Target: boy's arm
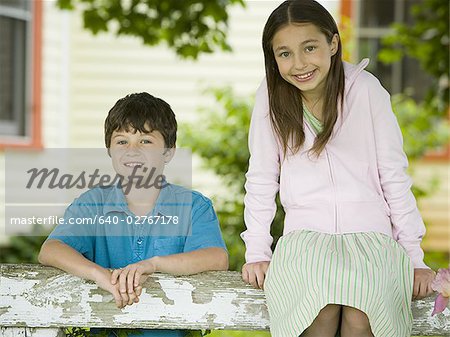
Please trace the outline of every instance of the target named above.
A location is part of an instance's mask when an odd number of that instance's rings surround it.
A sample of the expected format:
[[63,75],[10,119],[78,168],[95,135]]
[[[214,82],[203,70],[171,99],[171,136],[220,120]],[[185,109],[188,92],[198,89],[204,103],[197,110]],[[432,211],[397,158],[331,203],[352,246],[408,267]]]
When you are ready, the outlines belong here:
[[188,252],[164,256],[157,256],[129,265],[122,269],[117,269],[112,272],[111,279],[111,283],[118,286],[121,294],[126,293],[140,295],[142,287],[142,285],[149,275],[155,272],[161,272],[176,275],[187,275],[199,273],[205,271],[224,270],[228,270],[228,254],[225,249],[218,247],[210,247]]
[[90,280],[95,281],[99,274],[101,274],[106,269],[87,259],[79,252],[68,245],[58,240],[48,239],[42,246],[38,258],[38,260],[41,264],[55,267],[65,271],[66,272],[79,277]]
[[120,294],[118,290],[118,286],[110,283],[111,273],[108,269],[102,267],[86,258],[80,253],[68,245],[58,240],[48,239],[42,246],[38,256],[38,260],[41,264],[58,268],[70,274],[93,281],[100,287],[113,295],[117,306],[120,308],[124,307],[129,301],[129,299]]
[[186,275],[199,273],[204,271],[227,270],[228,268],[228,254],[223,248],[217,247],[211,247],[188,252],[164,256],[156,256],[150,259],[152,264],[154,264],[156,272],[170,273],[176,275]]
[[[111,282],[115,284],[119,283],[121,291],[126,291],[133,292],[136,287],[140,287],[150,273],[161,272],[177,275],[188,275],[210,270],[228,270],[228,255],[225,244],[222,238],[218,220],[210,200],[198,193],[192,194],[192,231],[191,235],[187,236],[184,245],[184,251],[181,253],[162,256],[158,255],[143,261],[129,265],[123,269],[114,271],[112,275]],[[137,291],[138,297],[141,291]]]

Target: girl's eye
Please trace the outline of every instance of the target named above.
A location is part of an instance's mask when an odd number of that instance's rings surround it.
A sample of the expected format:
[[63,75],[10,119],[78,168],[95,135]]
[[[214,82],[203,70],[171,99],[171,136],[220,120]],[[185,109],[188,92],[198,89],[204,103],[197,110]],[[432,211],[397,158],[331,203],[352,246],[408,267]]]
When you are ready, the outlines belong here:
[[316,48],[316,46],[309,46],[305,47],[305,49],[307,52],[311,52],[315,50]]
[[286,51],[281,53],[280,52],[279,56],[285,58],[289,56],[289,52]]

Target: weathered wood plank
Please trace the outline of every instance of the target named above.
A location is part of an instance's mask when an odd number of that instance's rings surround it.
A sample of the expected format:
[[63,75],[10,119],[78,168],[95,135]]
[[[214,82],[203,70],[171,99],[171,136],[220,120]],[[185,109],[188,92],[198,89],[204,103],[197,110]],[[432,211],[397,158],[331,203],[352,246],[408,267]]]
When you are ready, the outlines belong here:
[[190,277],[175,277],[162,274],[154,274],[146,283],[138,304],[119,309],[114,305],[112,295],[98,288],[95,284],[67,274],[53,268],[43,267],[39,265],[1,265],[0,296],[0,325],[5,326],[55,327],[68,326],[165,328],[210,329],[268,329],[268,315],[263,292],[246,285],[241,281],[238,273],[218,272],[205,273]]
[[64,337],[65,335],[63,329],[55,328],[30,328],[22,327],[24,328],[12,327],[0,327],[0,337]]
[[[73,326],[139,328],[211,329],[246,330],[267,330],[269,325],[268,313],[263,292],[243,283],[238,272],[211,272],[185,277],[178,277],[162,274],[155,274],[147,280],[139,303],[123,309],[116,308],[112,295],[100,289],[93,283],[67,274],[57,269],[35,265],[13,265],[5,264],[1,266],[0,291],[0,326],[11,327],[62,327]],[[413,302],[414,326],[413,335],[435,335],[450,336],[450,310],[446,309],[442,314],[431,317],[434,297]]]

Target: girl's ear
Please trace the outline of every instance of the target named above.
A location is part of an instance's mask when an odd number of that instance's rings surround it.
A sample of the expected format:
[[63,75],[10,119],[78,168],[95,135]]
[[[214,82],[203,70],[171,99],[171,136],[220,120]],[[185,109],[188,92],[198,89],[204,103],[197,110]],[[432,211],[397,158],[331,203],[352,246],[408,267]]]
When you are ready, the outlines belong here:
[[334,56],[336,53],[338,49],[339,43],[339,36],[338,34],[334,34],[334,36],[332,38],[330,45],[331,56]]
[[167,164],[170,162],[175,154],[175,152],[176,150],[174,146],[173,148],[166,148],[163,154],[164,158],[164,163]]

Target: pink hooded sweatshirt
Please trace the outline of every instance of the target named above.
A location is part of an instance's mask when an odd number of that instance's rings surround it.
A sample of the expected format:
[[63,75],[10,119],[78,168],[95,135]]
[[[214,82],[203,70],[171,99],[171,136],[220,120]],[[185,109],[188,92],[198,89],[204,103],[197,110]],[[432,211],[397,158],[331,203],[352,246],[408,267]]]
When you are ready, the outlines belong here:
[[252,116],[249,137],[250,160],[245,185],[246,192],[244,218],[247,230],[240,234],[246,245],[246,263],[272,260],[271,246],[273,239],[270,234],[270,227],[276,211],[275,196],[278,191],[285,211],[284,234],[302,229],[335,234],[366,232],[379,232],[394,238],[406,251],[412,261],[414,268],[428,268],[423,261],[424,254],[420,244],[426,230],[411,190],[412,181],[405,171],[409,163],[403,149],[403,140],[396,118],[392,111],[389,94],[372,74],[364,70],[370,60],[365,59],[355,66],[344,62],[345,82],[345,97],[342,113],[340,112],[331,137],[318,159],[308,156],[308,150],[312,147],[316,135],[313,128],[304,119],[305,143],[297,154],[284,157],[279,143],[270,123],[267,84],[264,79],[256,93],[256,100]]

